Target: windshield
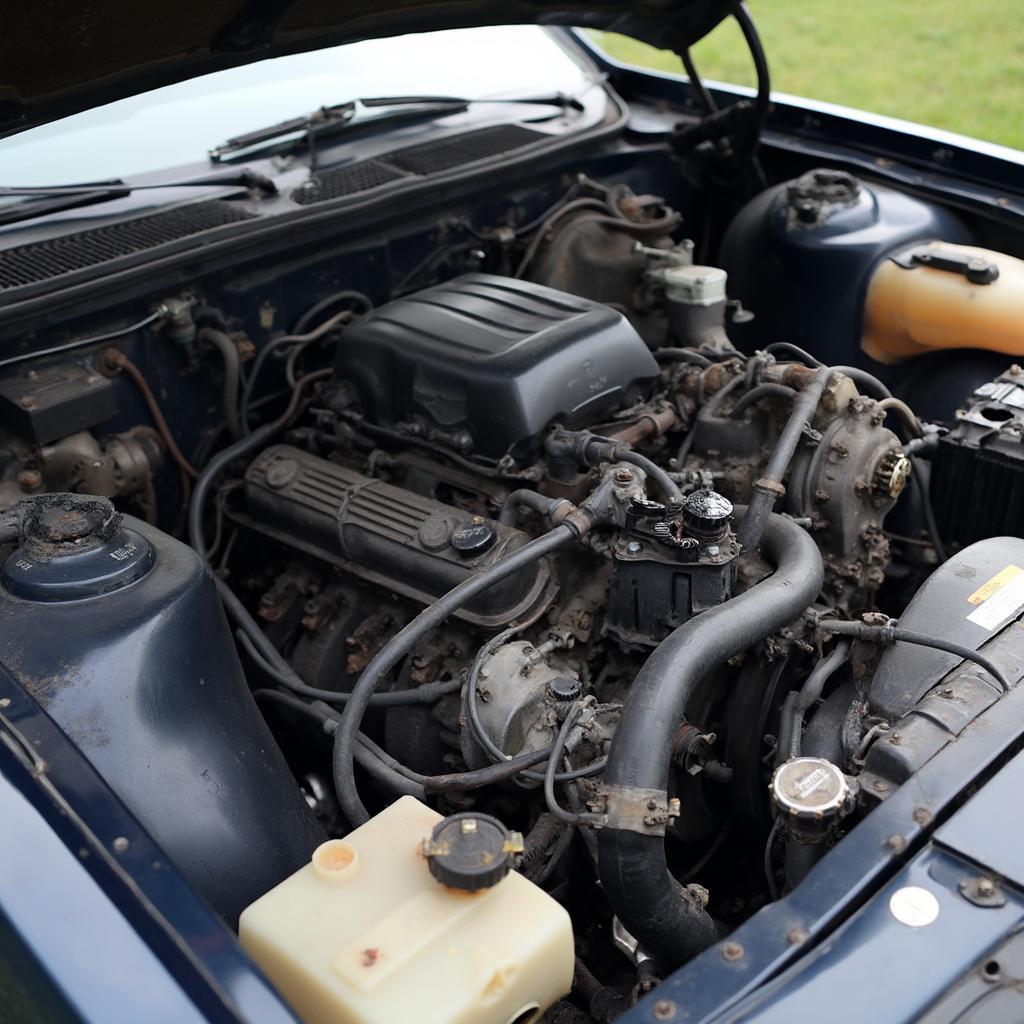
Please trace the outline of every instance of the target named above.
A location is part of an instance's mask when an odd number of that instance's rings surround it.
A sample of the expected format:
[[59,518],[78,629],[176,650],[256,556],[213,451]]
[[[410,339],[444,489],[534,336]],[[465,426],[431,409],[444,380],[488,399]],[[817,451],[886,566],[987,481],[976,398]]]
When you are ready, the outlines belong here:
[[470,98],[560,92],[575,96],[587,87],[586,71],[546,30],[533,26],[464,29],[372,40],[255,63],[169,86],[87,111],[0,141],[0,163],[3,185],[46,185],[115,179],[207,159],[208,151],[233,136],[356,97],[423,93],[460,95]]

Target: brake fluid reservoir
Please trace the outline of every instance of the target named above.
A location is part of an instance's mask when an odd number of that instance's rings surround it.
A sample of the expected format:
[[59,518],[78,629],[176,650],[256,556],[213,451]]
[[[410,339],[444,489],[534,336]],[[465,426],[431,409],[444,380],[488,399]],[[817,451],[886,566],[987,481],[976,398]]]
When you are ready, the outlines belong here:
[[240,917],[240,942],[308,1024],[382,1024],[411,1019],[420,1024],[524,1024],[535,1019],[571,988],[575,953],[570,920],[565,910],[542,890],[509,868],[512,845],[501,824],[485,815],[463,814],[446,819],[408,795],[402,798],[345,838],[321,844],[308,864],[247,908]]

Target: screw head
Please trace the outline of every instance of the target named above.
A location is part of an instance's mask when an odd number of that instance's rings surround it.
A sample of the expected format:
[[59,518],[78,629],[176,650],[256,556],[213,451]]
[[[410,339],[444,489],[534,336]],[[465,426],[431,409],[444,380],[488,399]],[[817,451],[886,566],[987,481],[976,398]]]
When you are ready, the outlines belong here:
[[675,1002],[665,999],[657,1001],[653,1008],[653,1016],[658,1020],[671,1020],[676,1014],[677,1008]]
[[730,941],[723,944],[721,952],[723,958],[729,962],[735,962],[741,959],[744,954],[744,948],[738,943]]

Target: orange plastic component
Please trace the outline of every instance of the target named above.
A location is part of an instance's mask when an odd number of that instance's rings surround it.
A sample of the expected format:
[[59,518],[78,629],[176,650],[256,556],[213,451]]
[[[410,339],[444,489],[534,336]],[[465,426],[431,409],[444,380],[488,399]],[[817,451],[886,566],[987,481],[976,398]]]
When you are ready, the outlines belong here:
[[978,258],[998,268],[998,277],[988,283],[974,283],[965,274],[922,264],[904,267],[887,258],[875,269],[866,294],[862,348],[878,362],[894,363],[931,351],[972,347],[1024,358],[1024,261],[1008,255],[977,247],[935,242],[919,248],[933,253]]

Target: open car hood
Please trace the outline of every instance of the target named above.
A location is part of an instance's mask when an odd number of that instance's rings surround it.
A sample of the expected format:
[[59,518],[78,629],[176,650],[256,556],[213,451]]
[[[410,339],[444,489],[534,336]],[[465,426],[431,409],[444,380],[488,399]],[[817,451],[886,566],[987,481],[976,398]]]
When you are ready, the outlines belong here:
[[481,25],[526,23],[590,27],[625,33],[662,48],[679,49],[691,45],[724,18],[733,4],[724,0],[623,0],[614,3],[531,0],[251,0],[153,0],[49,0],[45,3],[8,2],[0,4],[4,29],[0,42],[0,137],[89,108],[206,73],[262,59],[375,37]]

